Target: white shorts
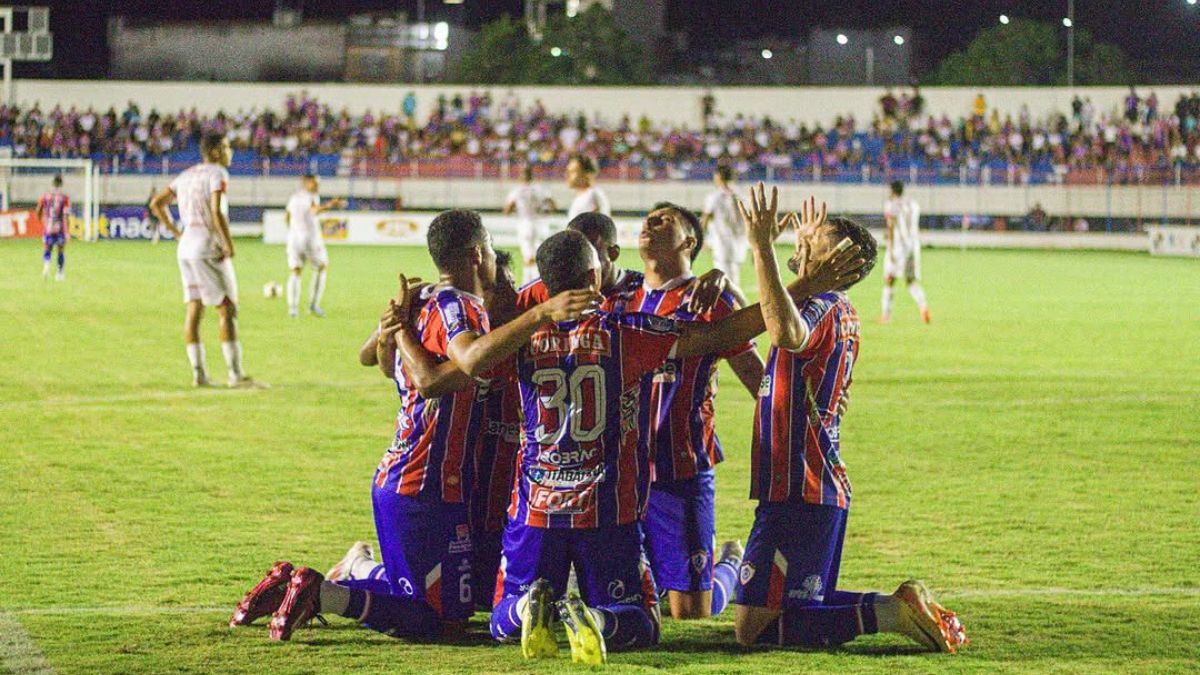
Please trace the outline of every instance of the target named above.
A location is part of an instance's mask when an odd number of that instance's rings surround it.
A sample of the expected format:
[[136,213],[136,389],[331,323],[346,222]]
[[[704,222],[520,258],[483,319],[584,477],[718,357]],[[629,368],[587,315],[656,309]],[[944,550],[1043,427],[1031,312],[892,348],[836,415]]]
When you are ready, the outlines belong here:
[[178,259],[182,279],[184,303],[200,300],[205,306],[217,306],[222,304],[228,299],[231,303],[237,304],[237,282],[232,259],[207,259]]
[[896,250],[896,255],[892,255],[892,249],[888,250],[884,260],[884,276],[889,279],[903,278],[907,281],[919,281],[921,276],[920,259],[920,247],[909,250]]
[[723,269],[722,265],[731,264],[740,266],[745,262],[748,252],[748,239],[744,236],[718,235],[710,229],[710,234],[714,235],[709,240],[709,245],[711,249],[715,266]]
[[517,234],[519,246],[523,259],[520,264],[524,265],[525,261],[534,259],[539,246],[547,237],[547,229],[544,223],[523,221],[518,223]]
[[287,253],[288,265],[290,269],[297,269],[303,267],[306,262],[318,267],[328,265],[328,257],[326,247],[323,240],[319,238],[289,240],[287,244]]

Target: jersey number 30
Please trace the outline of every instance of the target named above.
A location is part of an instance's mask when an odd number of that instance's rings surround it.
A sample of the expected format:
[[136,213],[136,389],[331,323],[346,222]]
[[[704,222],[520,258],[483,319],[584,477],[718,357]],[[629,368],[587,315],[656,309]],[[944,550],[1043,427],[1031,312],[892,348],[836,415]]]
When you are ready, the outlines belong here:
[[605,386],[605,373],[601,366],[593,364],[578,367],[569,375],[560,368],[541,369],[533,372],[532,381],[538,385],[541,423],[535,430],[536,439],[541,444],[560,444],[564,432],[569,430],[570,438],[576,442],[593,442],[602,435],[605,425],[607,400]]

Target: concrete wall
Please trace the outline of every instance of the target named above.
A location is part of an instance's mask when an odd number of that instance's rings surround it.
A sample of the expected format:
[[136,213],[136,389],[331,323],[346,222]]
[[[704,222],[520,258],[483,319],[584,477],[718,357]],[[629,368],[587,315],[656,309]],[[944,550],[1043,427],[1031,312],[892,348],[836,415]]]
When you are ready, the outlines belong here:
[[[438,94],[467,93],[471,86],[373,85],[326,83],[288,83],[16,80],[13,96],[19,104],[109,107],[121,108],[132,98],[145,110],[155,106],[165,112],[195,107],[202,112],[247,110],[251,108],[281,107],[287,95],[305,90],[336,107],[359,113],[367,110],[397,112],[407,91],[415,91],[422,117],[435,106]],[[627,114],[696,127],[700,122],[700,100],[706,90],[698,87],[511,87],[480,87],[498,97],[513,89],[525,106],[540,98],[551,112],[580,112],[612,121]],[[722,87],[712,89],[718,112],[731,116],[736,113],[827,124],[837,115],[851,114],[864,123],[876,112],[883,87]],[[1015,116],[1024,103],[1036,118],[1055,112],[1068,112],[1073,91],[1092,98],[1098,111],[1120,110],[1126,87],[1051,88],[931,88],[922,89],[928,112],[957,116],[967,114],[978,91],[984,92],[989,106]],[[1164,109],[1170,109],[1180,94],[1196,87],[1165,86],[1139,89],[1143,95],[1155,90]]]
[[[907,192],[921,205],[923,215],[956,215],[1025,216],[1037,202],[1053,217],[1080,216],[1090,218],[1137,218],[1149,221],[1200,222],[1200,187],[1077,186],[1068,188],[1052,186],[949,186],[909,185]],[[457,180],[324,178],[321,191],[325,197],[346,196],[363,199],[402,200],[405,208],[419,209],[470,208],[498,211],[513,184],[497,180]],[[886,189],[883,185],[813,184],[781,184],[781,208],[795,211],[809,194],[828,202],[831,213],[881,214]],[[642,213],[655,201],[668,200],[700,209],[711,186],[703,182],[602,182],[615,211]],[[282,207],[298,186],[298,178],[233,177],[229,194],[233,205]],[[100,176],[100,203],[104,204],[144,204],[152,188],[160,188],[170,181],[168,176]],[[48,185],[47,175],[17,175],[9,180],[12,204],[32,204]],[[548,184],[557,203],[564,209],[574,195],[561,183]],[[67,192],[81,199],[83,185],[76,174],[64,175]]]

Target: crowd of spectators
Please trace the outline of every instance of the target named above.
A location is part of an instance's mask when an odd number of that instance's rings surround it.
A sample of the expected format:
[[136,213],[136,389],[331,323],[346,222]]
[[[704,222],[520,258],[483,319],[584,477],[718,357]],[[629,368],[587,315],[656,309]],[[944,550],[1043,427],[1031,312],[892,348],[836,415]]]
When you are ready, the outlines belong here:
[[511,92],[499,97],[477,92],[440,98],[428,118],[418,120],[415,96],[409,93],[398,111],[351,115],[303,94],[289,96],[282,108],[201,115],[195,109],[172,112],[145,110],[131,100],[123,110],[0,106],[0,147],[8,146],[15,157],[92,157],[123,166],[140,165],[155,158],[193,155],[203,130],[224,130],[240,157],[302,159],[335,157],[344,164],[362,159],[393,163],[458,158],[556,165],[577,151],[591,154],[604,166],[623,165],[657,177],[685,177],[693,170],[729,161],[743,171],[768,167],[778,171],[893,171],[919,169],[956,177],[961,170],[1004,169],[1042,175],[1098,168],[1115,172],[1200,166],[1200,93],[1181,97],[1170,110],[1161,109],[1156,94],[1140,97],[1132,88],[1121,109],[1098,111],[1089,98],[1075,98],[1069,111],[1035,120],[1026,105],[1011,113],[989,108],[982,93],[961,114],[927,113],[921,92],[883,95],[878,112],[868,121],[840,115],[829,125],[793,119],[759,118],[710,110],[702,129],[659,123],[644,117],[602,121],[548,111],[541,101],[521,102]]

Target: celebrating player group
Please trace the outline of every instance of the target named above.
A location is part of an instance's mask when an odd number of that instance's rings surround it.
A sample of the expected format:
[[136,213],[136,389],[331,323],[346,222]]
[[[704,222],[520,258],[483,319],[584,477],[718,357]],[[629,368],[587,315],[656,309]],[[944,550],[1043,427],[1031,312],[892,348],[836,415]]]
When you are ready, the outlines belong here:
[[[846,591],[837,582],[852,489],[840,453],[840,424],[859,350],[859,318],[845,291],[868,274],[876,262],[876,243],[866,229],[809,199],[799,213],[777,213],[777,192],[760,184],[736,205],[757,276],[760,303],[746,306],[734,284],[720,272],[697,279],[691,267],[706,238],[700,218],[684,207],[662,202],[647,214],[637,241],[644,271],[621,268],[615,225],[600,209],[585,210],[522,257],[535,263],[539,278],[516,290],[508,254],[496,250],[478,213],[454,209],[437,215],[428,229],[428,248],[440,277],[434,285],[406,278],[359,357],[394,379],[400,401],[394,440],[375,470],[371,491],[379,554],[360,541],[326,574],[280,561],[240,600],[229,624],[241,627],[268,616],[271,638],[284,641],[318,614],[342,616],[395,637],[440,641],[462,632],[478,607],[491,610],[490,629],[495,640],[519,642],[525,658],[554,658],[561,625],[574,662],[604,663],[607,652],[657,645],[664,601],[676,621],[718,615],[733,601],[737,643],[828,648],[876,631],[904,634],[932,651],[953,652],[967,641],[962,626],[919,581],[907,580],[892,593]],[[724,453],[714,427],[717,360],[725,358],[757,407],[752,438],[750,496],[760,503],[744,549],[736,540],[716,548],[715,471]],[[795,246],[784,264],[795,278],[782,279],[774,245],[785,233]],[[765,366],[750,340],[765,332],[771,344]]]

